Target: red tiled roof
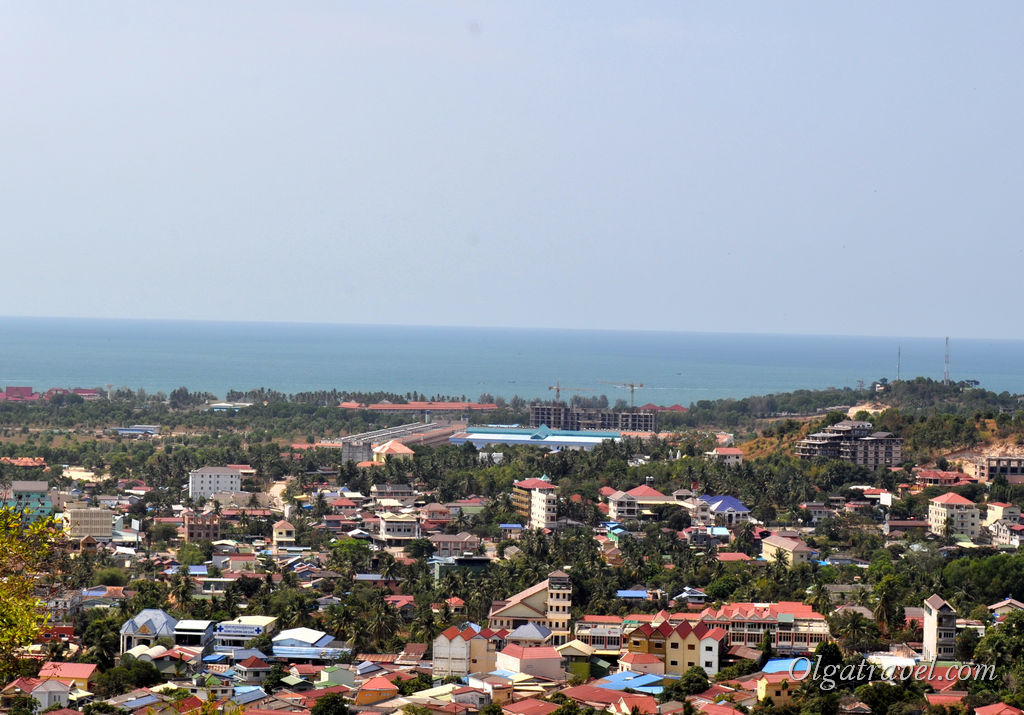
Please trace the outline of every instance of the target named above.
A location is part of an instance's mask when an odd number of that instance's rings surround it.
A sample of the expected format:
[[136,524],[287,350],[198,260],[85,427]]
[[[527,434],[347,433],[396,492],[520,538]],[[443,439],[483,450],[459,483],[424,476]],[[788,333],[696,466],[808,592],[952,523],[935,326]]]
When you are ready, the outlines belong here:
[[507,703],[502,706],[502,710],[513,715],[547,715],[560,707],[556,704],[547,702],[534,698],[529,698],[511,703]]
[[518,482],[514,482],[514,486],[520,487],[526,489],[556,489],[555,485],[539,479],[533,478],[529,478]]
[[932,503],[943,504],[966,505],[972,506],[975,504],[972,501],[960,495],[953,492],[947,492],[947,493],[935,498],[931,500]]
[[96,664],[61,662],[55,662],[51,661],[43,664],[39,673],[39,677],[44,679],[51,678],[65,678],[78,679],[89,678],[93,675],[97,668]]
[[366,681],[360,686],[359,690],[371,690],[396,691],[399,689],[392,682],[381,676],[377,676]]
[[561,657],[557,650],[553,647],[549,646],[531,646],[527,647],[511,644],[501,651],[501,654],[520,659],[560,659]]
[[664,494],[646,485],[641,485],[625,492],[625,493],[635,497],[647,497],[662,498],[666,496]]

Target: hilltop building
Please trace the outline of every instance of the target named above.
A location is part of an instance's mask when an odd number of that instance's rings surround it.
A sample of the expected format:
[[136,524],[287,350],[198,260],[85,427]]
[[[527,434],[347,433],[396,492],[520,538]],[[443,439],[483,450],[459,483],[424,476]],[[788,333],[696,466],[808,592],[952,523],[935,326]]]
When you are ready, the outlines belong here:
[[824,459],[849,461],[872,469],[881,466],[900,466],[902,459],[902,440],[891,433],[874,431],[871,422],[844,420],[798,441],[796,448],[796,456],[805,459]]

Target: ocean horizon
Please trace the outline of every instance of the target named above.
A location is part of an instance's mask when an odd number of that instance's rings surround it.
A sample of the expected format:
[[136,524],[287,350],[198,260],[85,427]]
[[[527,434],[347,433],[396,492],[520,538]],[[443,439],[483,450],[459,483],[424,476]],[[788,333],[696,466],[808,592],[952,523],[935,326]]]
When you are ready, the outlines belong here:
[[[561,383],[564,395],[607,396],[611,402],[631,399],[626,383],[643,383],[635,392],[636,404],[685,405],[704,399],[734,398],[804,389],[855,387],[883,378],[897,378],[897,352],[902,352],[900,372],[904,380],[919,376],[943,378],[946,338],[752,334],[531,328],[501,328],[167,320],[0,317],[0,386],[29,385],[40,391],[52,387],[123,387],[167,392],[180,386],[224,397],[228,391],[264,387],[289,394],[319,390],[417,392],[428,395],[553,398],[550,386]],[[977,379],[984,389],[1024,393],[1024,340],[973,339],[950,337],[950,379]]]

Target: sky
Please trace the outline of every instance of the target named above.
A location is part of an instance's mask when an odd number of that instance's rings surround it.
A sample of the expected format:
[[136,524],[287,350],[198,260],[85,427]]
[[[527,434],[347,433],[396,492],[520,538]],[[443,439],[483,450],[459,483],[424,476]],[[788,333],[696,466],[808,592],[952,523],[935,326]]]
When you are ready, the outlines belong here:
[[1022,224],[1024,5],[1018,2],[574,2],[216,2],[135,3],[0,1],[0,228],[5,268],[0,287],[0,314],[17,315],[917,336],[1019,338],[1014,289],[1024,254]]

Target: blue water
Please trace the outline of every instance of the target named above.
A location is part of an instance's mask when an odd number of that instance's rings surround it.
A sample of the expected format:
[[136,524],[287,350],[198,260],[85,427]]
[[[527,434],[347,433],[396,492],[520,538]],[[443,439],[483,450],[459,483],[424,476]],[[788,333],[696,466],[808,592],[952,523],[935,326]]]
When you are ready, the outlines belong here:
[[[183,385],[223,397],[228,389],[272,388],[287,393],[333,388],[356,391],[419,392],[430,395],[549,397],[548,385],[590,388],[580,395],[629,399],[629,390],[601,382],[644,383],[636,392],[636,403],[689,404],[697,400],[771,393],[802,388],[857,387],[857,382],[896,377],[898,346],[902,345],[902,377],[943,377],[944,339],[509,329],[20,318],[0,318],[0,385],[30,385],[36,388],[121,386],[166,392]],[[979,379],[984,388],[1024,393],[1024,341],[971,340],[951,338],[951,379]]]

